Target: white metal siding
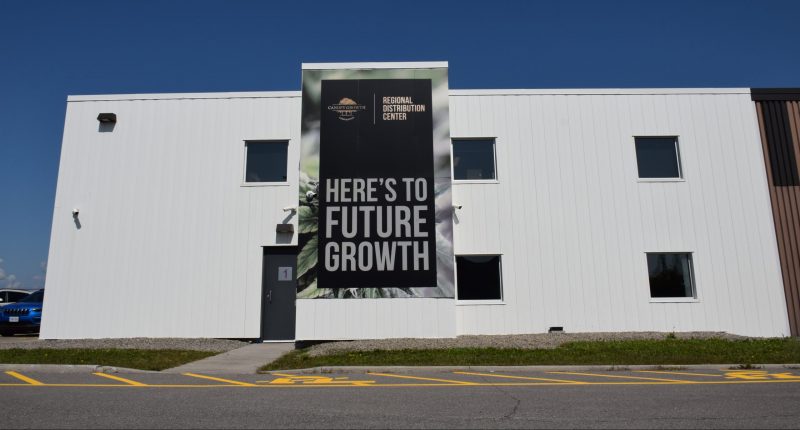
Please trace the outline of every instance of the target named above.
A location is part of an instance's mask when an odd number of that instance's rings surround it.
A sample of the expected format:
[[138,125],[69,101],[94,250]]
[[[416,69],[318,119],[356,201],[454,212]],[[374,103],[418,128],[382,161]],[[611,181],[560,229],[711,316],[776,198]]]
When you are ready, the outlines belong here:
[[[287,217],[281,208],[296,205],[297,190],[300,98],[296,96],[280,97],[69,102],[68,106],[52,232],[42,338],[107,337],[215,337],[250,338],[260,336],[260,313],[262,246],[276,245],[275,225]],[[289,186],[243,187],[244,139],[289,139]],[[99,112],[116,112],[119,121],[112,132],[99,132],[96,117]],[[81,230],[77,229],[70,214],[73,207],[80,209]]]
[[[718,330],[761,336],[788,335],[788,323],[755,110],[746,92],[733,90],[620,90],[520,91],[452,91],[450,108],[451,134],[456,137],[497,137],[498,183],[454,185],[454,204],[462,205],[455,221],[455,254],[503,254],[504,305],[465,305],[442,299],[302,300],[297,301],[297,339],[342,339],[398,337],[445,337],[460,334],[505,334],[542,332],[551,326],[564,326],[567,331]],[[50,249],[42,338],[111,337],[219,337],[250,338],[259,336],[262,246],[278,245],[274,226],[288,216],[281,208],[296,205],[300,123],[300,93],[255,93],[71,97],[68,105]],[[649,251],[693,251],[698,303],[650,303],[645,253]],[[654,183],[638,181],[633,135],[678,135],[685,182]],[[242,188],[244,140],[289,139],[289,185]],[[96,117],[99,112],[116,112],[119,120],[113,132],[99,132]],[[75,228],[71,208],[80,208],[81,230]]]
[[[749,94],[488,95],[451,96],[451,132],[454,137],[495,137],[499,181],[495,184],[455,184],[453,202],[461,206],[455,228],[455,254],[502,254],[505,305],[458,305],[458,334],[505,334],[543,332],[552,326],[562,326],[568,331],[678,331],[719,330],[748,335],[777,336],[789,333],[767,185],[756,117]],[[645,252],[693,251],[698,303],[650,303]],[[633,136],[678,135],[685,182],[639,182]]]

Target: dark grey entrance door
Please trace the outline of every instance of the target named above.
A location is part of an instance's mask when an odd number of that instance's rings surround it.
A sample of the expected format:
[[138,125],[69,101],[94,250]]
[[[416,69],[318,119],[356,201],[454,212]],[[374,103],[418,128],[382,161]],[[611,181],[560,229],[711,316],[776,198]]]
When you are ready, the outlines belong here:
[[297,252],[296,247],[264,247],[264,255],[262,280],[262,340],[295,340],[295,303],[297,283],[296,278],[296,272]]

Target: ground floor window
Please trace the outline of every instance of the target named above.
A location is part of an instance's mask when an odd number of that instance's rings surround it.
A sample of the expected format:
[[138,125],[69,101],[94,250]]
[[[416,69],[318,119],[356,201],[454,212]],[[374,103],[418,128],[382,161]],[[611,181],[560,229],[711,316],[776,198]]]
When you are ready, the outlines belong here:
[[696,294],[693,277],[692,257],[691,253],[647,253],[647,261],[648,267],[651,298],[696,298]]
[[501,260],[500,255],[473,255],[469,256],[456,256],[457,300],[502,300],[502,283]]

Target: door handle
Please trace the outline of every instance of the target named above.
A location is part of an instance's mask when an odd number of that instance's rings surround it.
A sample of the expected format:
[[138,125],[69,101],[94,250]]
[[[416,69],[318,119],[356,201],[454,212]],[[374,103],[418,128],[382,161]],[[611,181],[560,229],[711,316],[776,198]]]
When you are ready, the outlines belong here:
[[268,301],[268,303],[271,303],[272,299],[272,290],[269,290],[268,293],[268,297],[267,295]]

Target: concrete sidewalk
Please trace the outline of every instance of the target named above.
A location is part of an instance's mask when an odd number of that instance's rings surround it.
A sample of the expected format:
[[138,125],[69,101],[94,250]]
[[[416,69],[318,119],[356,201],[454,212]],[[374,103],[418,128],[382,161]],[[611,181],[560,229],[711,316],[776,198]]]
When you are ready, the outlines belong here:
[[295,346],[293,342],[286,343],[258,343],[249,345],[198,361],[193,362],[174,368],[163,370],[164,373],[192,373],[215,374],[254,374],[262,366],[275,360],[284,354],[294,350]]

